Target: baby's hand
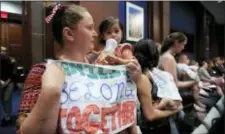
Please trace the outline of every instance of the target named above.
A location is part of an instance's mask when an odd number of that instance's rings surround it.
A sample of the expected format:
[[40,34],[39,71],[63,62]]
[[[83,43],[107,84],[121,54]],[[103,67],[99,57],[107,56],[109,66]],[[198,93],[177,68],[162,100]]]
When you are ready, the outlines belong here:
[[107,65],[124,65],[130,62],[130,60],[126,60],[114,55],[108,53],[102,52],[97,59],[96,62],[100,64]]
[[105,52],[101,52],[96,60],[96,63],[104,65],[107,65],[108,63],[105,59],[107,55]]
[[105,58],[106,61],[111,65],[123,65],[127,64],[132,60],[124,59],[123,58],[113,55],[107,55]]

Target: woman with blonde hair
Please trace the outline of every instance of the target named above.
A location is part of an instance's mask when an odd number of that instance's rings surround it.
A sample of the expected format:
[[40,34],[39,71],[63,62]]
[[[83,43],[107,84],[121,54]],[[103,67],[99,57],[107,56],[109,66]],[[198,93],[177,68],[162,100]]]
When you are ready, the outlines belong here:
[[[62,87],[64,83],[65,79],[65,75],[63,69],[57,64],[52,63],[48,64],[44,63],[41,63],[33,66],[25,82],[20,109],[19,117],[17,121],[17,132],[23,134],[44,134],[67,133],[69,131],[72,133],[80,133],[84,132],[87,133],[90,131],[83,128],[81,129],[77,129],[71,124],[67,123],[67,127],[62,127],[59,114],[60,115],[64,114],[60,109],[60,100],[62,91]],[[67,61],[84,63],[89,64],[89,62],[87,59],[87,54],[93,49],[94,45],[94,40],[97,35],[94,28],[94,23],[93,19],[91,15],[86,8],[74,4],[66,5],[57,4],[49,7],[50,15],[44,20],[48,23],[52,23],[52,31],[55,41],[60,45],[61,49],[60,54],[57,59],[63,61]],[[137,82],[140,74],[141,74],[140,68],[138,62],[132,59],[126,66],[128,71],[132,79]]]

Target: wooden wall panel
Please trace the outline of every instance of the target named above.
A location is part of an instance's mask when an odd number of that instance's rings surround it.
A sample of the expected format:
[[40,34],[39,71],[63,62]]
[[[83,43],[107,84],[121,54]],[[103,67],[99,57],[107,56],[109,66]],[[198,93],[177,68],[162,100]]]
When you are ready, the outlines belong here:
[[[87,9],[93,17],[95,24],[95,28],[98,33],[98,29],[99,25],[103,19],[109,16],[110,16],[118,17],[119,19],[119,2],[117,1],[97,1],[93,2],[89,1],[80,1],[80,5],[86,7]],[[96,41],[95,46],[96,44],[96,49],[98,49],[97,42],[97,38]]]
[[95,22],[95,27],[97,31],[98,29],[98,27],[101,21],[105,18],[109,16],[114,16],[119,18],[119,2],[115,1],[97,1],[93,2],[89,1],[80,1],[80,5],[86,7],[87,9],[93,17],[93,18]]
[[153,31],[152,35],[154,36],[152,36],[154,41],[159,42],[161,41],[161,19],[160,15],[161,17],[160,8],[160,2],[158,1],[153,1],[153,8],[152,6],[153,10],[153,17],[152,15],[153,22],[152,27]]
[[0,23],[1,29],[1,38],[0,36],[1,46],[2,46],[6,47],[10,56],[14,57],[18,62],[20,65],[23,61],[23,57],[21,55],[23,47],[22,42],[22,25],[20,24],[4,22],[2,22]]
[[162,11],[163,9],[162,16],[162,29],[161,42],[170,32],[170,2],[168,1],[164,1],[160,3],[162,3]]
[[29,69],[32,63],[32,59],[31,46],[31,2],[29,1],[23,1],[22,4],[22,15],[23,13],[22,20],[22,28],[23,26],[22,33],[22,42],[24,47],[23,52],[23,64],[27,70],[28,69]]
[[161,43],[165,37],[166,36],[170,33],[170,2],[168,1],[151,1],[153,2],[149,2],[149,18],[150,22],[149,27],[150,30],[149,31],[151,36],[149,37],[152,39],[156,42],[157,42]]

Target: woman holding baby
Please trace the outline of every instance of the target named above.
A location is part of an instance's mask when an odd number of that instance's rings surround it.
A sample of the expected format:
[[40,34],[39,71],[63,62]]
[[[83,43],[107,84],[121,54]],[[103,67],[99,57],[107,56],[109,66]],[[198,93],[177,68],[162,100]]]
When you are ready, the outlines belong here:
[[[67,133],[60,127],[59,114],[62,114],[62,111],[59,111],[60,107],[60,98],[65,77],[64,72],[60,65],[56,64],[51,64],[41,63],[33,66],[26,80],[20,106],[20,110],[19,117],[17,121],[17,133],[26,134],[44,134]],[[46,19],[47,24],[51,22],[53,35],[56,42],[60,45],[61,49],[60,55],[58,56],[58,60],[80,62],[89,64],[90,62],[86,55],[94,48],[93,44],[97,34],[94,29],[94,22],[91,15],[86,8],[74,4],[66,5],[57,4],[50,7],[50,12]],[[117,64],[125,64],[130,77],[137,85],[139,94],[146,94],[146,97],[142,97],[143,107],[145,109],[146,117],[151,120],[168,116],[175,113],[180,110],[175,110],[172,112],[162,112],[155,110],[152,106],[150,93],[151,85],[149,82],[148,78],[141,74],[140,64],[132,57],[132,47],[129,45],[119,46],[117,50],[118,54],[121,58],[119,58],[110,55],[103,58],[108,64],[112,63]],[[118,133],[137,133],[135,125],[126,130],[122,130]],[[89,133],[82,129],[75,132],[81,133],[82,132]],[[119,32],[118,28],[115,32]],[[108,36],[111,33],[107,33]],[[71,131],[76,131],[72,129]]]

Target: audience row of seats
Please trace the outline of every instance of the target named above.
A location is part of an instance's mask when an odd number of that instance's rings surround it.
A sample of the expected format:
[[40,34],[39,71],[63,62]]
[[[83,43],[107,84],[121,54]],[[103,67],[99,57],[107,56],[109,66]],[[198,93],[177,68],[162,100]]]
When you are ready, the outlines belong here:
[[218,119],[222,118],[222,116],[224,113],[224,95],[216,104],[214,107],[212,107],[204,119],[202,123],[203,124],[201,124],[191,133],[194,134],[208,134],[209,130],[211,129],[213,125]]

